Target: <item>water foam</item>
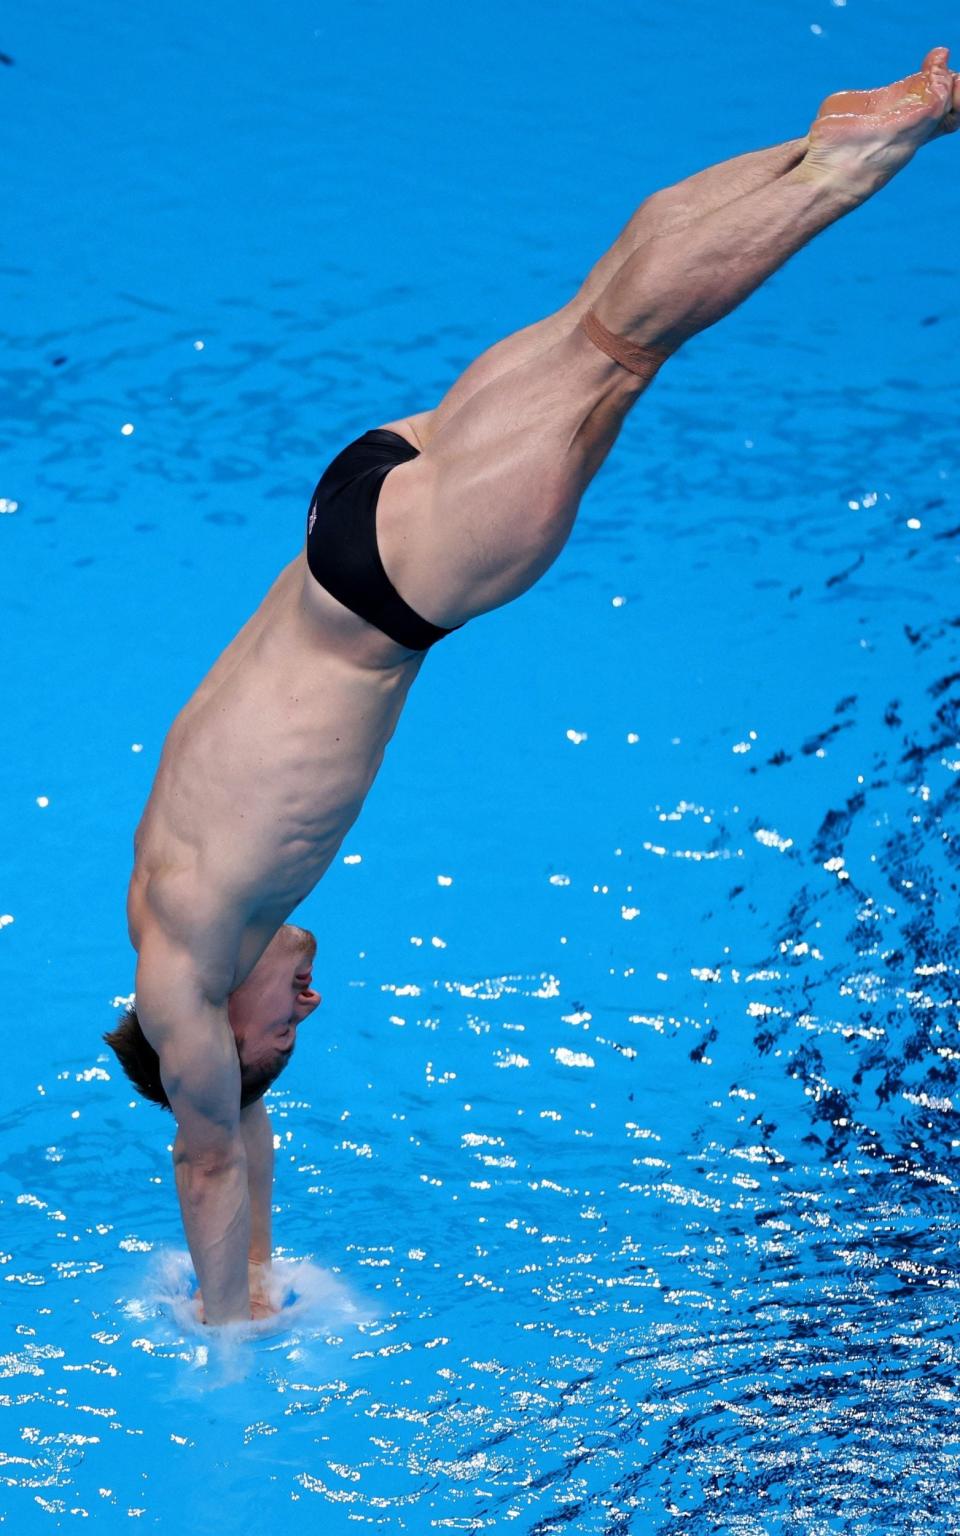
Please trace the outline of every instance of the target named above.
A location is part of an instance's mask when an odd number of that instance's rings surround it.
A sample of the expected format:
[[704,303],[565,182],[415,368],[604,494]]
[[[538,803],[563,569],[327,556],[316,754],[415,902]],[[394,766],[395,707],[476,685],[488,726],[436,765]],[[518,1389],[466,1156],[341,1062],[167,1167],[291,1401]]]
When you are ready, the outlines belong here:
[[131,1322],[157,1322],[156,1343],[172,1343],[170,1323],[188,1345],[195,1345],[196,1364],[205,1364],[210,1347],[222,1348],[262,1339],[319,1339],[374,1319],[375,1313],[337,1275],[307,1259],[277,1258],[273,1262],[267,1290],[276,1312],[270,1317],[214,1327],[200,1322],[196,1298],[196,1278],[188,1251],[165,1248],[155,1253],[144,1279],[142,1294],[128,1299],[124,1309]]

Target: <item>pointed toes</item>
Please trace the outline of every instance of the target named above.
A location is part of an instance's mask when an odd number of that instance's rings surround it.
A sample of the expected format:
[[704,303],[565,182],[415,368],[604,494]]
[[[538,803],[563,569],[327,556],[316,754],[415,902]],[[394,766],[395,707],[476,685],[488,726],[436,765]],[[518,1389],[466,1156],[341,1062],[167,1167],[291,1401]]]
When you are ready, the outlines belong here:
[[949,47],[935,47],[929,51],[923,62],[922,68],[924,72],[936,69],[949,69]]

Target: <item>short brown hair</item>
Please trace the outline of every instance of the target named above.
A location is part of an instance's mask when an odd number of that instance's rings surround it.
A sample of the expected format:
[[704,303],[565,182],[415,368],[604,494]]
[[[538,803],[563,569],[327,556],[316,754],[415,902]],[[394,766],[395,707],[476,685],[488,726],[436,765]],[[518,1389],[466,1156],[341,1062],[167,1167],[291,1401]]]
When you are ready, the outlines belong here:
[[[114,1052],[127,1077],[143,1097],[169,1110],[171,1106],[161,1079],[158,1055],[145,1036],[134,1006],[128,1006],[116,1028],[103,1034],[103,1039]],[[268,1065],[249,1066],[241,1061],[241,1109],[261,1098],[282,1070],[289,1058],[287,1053]]]

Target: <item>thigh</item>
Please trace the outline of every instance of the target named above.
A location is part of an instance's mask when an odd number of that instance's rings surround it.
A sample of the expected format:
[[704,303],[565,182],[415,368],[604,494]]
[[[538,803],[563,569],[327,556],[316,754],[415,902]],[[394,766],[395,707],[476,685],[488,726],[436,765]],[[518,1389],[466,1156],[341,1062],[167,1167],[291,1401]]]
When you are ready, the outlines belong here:
[[377,513],[377,531],[382,561],[396,589],[420,615],[447,628],[507,602],[529,588],[556,558],[569,535],[583,491],[609,451],[626,414],[643,385],[592,345],[575,320],[558,326],[544,346],[542,334],[531,356],[468,390],[465,384],[458,407],[453,399],[461,380],[434,414],[423,452],[416,460],[397,466],[384,481]]
[[383,424],[385,429],[398,432],[422,451],[427,447],[435,432],[461,408],[478,391],[504,374],[533,359],[570,331],[582,306],[575,299],[562,309],[507,336],[485,350],[460,374],[436,408]]

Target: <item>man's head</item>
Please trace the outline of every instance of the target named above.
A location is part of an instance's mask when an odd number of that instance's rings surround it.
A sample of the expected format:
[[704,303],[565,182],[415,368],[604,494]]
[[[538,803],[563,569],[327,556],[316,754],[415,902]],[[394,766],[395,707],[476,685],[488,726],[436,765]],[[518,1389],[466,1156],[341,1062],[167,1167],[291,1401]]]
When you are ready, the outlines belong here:
[[[298,1026],[319,1005],[321,998],[311,987],[311,969],[316,950],[315,937],[305,929],[284,924],[276,933],[246,979],[228,997],[228,1019],[235,1038],[241,1069],[241,1108],[261,1097],[287,1064],[294,1048]],[[129,1079],[145,1097],[169,1109],[169,1103],[160,1077],[158,1056],[144,1035],[134,1007],[128,1008],[116,1028],[104,1035]]]
[[228,1002],[229,1021],[236,1040],[242,1069],[270,1071],[273,1077],[285,1066],[294,1048],[298,1025],[321,1003],[320,995],[311,990],[312,966],[316,951],[316,940],[308,930],[291,925],[283,925],[276,933],[247,978],[230,995]]

